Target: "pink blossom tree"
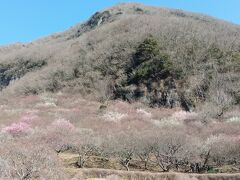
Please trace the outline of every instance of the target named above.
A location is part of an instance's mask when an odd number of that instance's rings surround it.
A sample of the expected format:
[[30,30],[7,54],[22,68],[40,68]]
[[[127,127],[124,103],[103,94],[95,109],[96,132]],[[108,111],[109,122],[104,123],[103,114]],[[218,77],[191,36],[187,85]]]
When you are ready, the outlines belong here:
[[15,136],[26,135],[30,133],[32,129],[30,125],[28,123],[22,122],[17,122],[19,123],[14,123],[2,129],[2,132],[7,133],[13,136]]

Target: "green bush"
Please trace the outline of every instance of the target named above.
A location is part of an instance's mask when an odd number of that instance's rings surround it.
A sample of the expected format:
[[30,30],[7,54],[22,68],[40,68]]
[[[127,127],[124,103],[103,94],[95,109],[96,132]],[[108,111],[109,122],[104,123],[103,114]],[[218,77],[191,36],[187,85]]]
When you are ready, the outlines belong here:
[[150,36],[144,40],[138,47],[135,54],[133,59],[132,70],[130,78],[130,82],[134,82],[137,83],[145,80],[154,79],[163,79],[170,75],[171,70],[172,72],[173,66],[168,55],[165,54],[160,52],[160,46],[158,42],[153,36]]
[[142,63],[144,62],[152,59],[160,54],[160,49],[158,41],[151,35],[142,42],[138,47],[134,56],[134,62],[133,66],[137,66]]
[[136,81],[146,80],[150,78],[154,78],[152,79],[159,78],[165,78],[170,74],[170,70],[171,66],[169,62],[168,64],[168,56],[162,56],[161,58],[159,55],[157,59],[154,59],[144,62],[137,67],[134,74],[134,79],[138,80]]

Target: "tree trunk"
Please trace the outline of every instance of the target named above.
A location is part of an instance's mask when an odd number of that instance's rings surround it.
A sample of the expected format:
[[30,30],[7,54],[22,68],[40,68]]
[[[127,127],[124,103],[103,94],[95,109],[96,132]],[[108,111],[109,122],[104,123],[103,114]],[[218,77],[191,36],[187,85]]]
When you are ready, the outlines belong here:
[[78,168],[83,168],[84,167],[84,163],[85,163],[84,159],[80,154],[79,159],[77,165],[80,167]]

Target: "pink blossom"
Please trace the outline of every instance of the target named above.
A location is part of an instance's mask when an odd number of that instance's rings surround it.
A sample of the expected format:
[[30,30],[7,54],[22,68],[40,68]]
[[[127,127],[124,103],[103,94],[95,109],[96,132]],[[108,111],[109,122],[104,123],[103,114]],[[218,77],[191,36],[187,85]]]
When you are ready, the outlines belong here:
[[19,123],[14,123],[2,129],[2,132],[8,133],[14,136],[24,135],[28,134],[31,130],[31,126],[28,124],[24,122],[17,122]]
[[68,121],[64,119],[57,119],[59,120],[55,120],[52,124],[51,126],[55,129],[63,130],[67,130],[70,131],[75,129],[74,125]]
[[39,118],[38,116],[32,113],[26,113],[26,114],[22,116],[19,120],[21,122],[28,123],[26,124],[31,124]]

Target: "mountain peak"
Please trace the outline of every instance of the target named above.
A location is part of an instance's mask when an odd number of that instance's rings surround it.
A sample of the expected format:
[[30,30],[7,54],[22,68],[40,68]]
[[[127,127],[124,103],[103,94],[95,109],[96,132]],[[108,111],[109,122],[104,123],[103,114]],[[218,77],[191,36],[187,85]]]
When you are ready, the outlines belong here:
[[[32,43],[12,46],[0,49],[0,81],[2,92],[13,92],[17,94],[36,94],[47,91],[55,92],[64,90],[78,92],[85,95],[89,94],[93,96],[105,96],[104,91],[111,92],[108,98],[121,98],[127,100],[143,99],[152,105],[165,106],[170,106],[167,99],[174,96],[175,103],[189,110],[200,102],[204,102],[209,95],[210,89],[215,87],[214,81],[219,81],[220,75],[216,76],[217,80],[208,76],[213,72],[217,74],[229,68],[229,76],[233,77],[232,81],[220,80],[226,84],[235,83],[227,86],[233,88],[226,90],[231,99],[238,99],[238,88],[233,89],[239,82],[234,79],[238,72],[237,65],[240,55],[240,30],[238,26],[203,15],[179,10],[161,8],[129,3],[124,3],[95,13],[85,22],[77,25],[62,33],[55,34]],[[161,98],[156,100],[158,94],[165,93],[165,99]],[[201,87],[201,98],[195,91]],[[209,87],[203,86],[206,81]]]

